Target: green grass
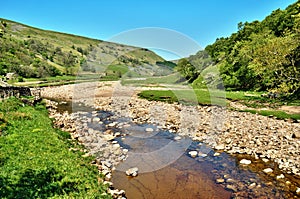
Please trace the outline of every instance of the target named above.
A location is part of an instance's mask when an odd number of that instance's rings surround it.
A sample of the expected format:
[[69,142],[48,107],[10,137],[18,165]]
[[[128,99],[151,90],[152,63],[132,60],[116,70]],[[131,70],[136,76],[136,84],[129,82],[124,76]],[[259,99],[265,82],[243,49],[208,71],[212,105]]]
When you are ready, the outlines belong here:
[[38,105],[35,107],[25,106],[17,99],[11,98],[0,103],[0,120],[2,124],[0,140],[0,194],[1,198],[111,198],[108,196],[104,197],[101,194],[106,192],[106,187],[99,182],[100,176],[96,167],[90,164],[92,157],[85,158],[81,156],[84,154],[80,152],[69,151],[70,147],[77,148],[81,148],[77,143],[69,141],[70,135],[52,127],[52,123],[47,114],[47,111],[43,105]]
[[182,82],[180,82],[181,76],[180,74],[176,73],[166,76],[156,77],[150,77],[143,79],[139,80],[131,79],[123,79],[122,82],[123,85],[130,85],[143,86],[148,85],[150,84],[159,86],[159,84],[174,84],[179,85],[184,83]]
[[[139,93],[138,96],[145,99],[153,101],[162,101],[170,103],[178,102],[183,104],[194,105],[212,105],[210,104],[217,105],[222,105],[222,106],[226,105],[225,93],[221,91],[210,91],[210,92],[206,89],[196,89],[192,90],[146,90]],[[255,108],[262,106],[260,103],[282,103],[273,99],[266,99],[260,96],[260,93],[256,92],[226,92],[226,97],[231,99],[238,100],[243,103]],[[300,120],[300,114],[290,114],[283,111],[273,110],[261,110],[247,109],[245,110],[239,110],[237,111],[248,112],[255,114],[258,114],[266,116],[273,116],[279,119],[289,119]],[[297,101],[293,103],[299,106]]]
[[224,97],[224,93],[217,91],[213,91],[209,92],[208,90],[203,89],[191,90],[193,89],[189,90],[147,90],[140,92],[142,93],[137,94],[142,98],[154,101],[165,101],[170,103],[177,102],[185,104],[196,105],[200,104],[204,105],[208,105],[212,104],[217,105],[226,105],[226,101]]
[[271,116],[275,117],[279,119],[287,119],[300,120],[300,115],[298,114],[289,114],[283,111],[271,110],[253,110],[248,109],[244,110],[239,110],[242,112],[249,112],[253,114],[257,114],[265,116]]

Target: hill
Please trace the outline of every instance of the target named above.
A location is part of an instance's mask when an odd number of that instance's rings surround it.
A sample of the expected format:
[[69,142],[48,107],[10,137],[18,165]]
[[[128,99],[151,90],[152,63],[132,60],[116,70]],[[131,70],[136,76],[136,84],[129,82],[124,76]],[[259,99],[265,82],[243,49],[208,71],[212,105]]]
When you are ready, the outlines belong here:
[[22,77],[30,78],[33,77],[37,78],[61,75],[76,75],[78,72],[93,73],[105,72],[110,65],[120,65],[131,71],[134,75],[148,74],[152,75],[156,73],[169,73],[173,70],[167,67],[163,68],[155,63],[164,61],[165,60],[153,52],[146,49],[114,43],[58,32],[43,30],[8,20],[0,18],[0,76],[10,72],[15,73]]
[[[193,87],[205,87],[207,83],[211,83],[215,86],[222,86],[222,82],[227,90],[243,90],[266,91],[281,93],[282,96],[300,96],[300,0],[289,6],[284,10],[279,9],[274,11],[262,21],[244,22],[239,23],[237,32],[228,37],[218,38],[213,44],[209,45],[203,50],[189,57],[178,62],[177,70],[182,73],[184,77],[193,83]],[[222,79],[221,83],[219,75]]]
[[284,10],[279,9],[274,11],[262,21],[244,22],[238,23],[238,31],[229,37],[223,38],[218,38],[216,42],[206,47],[205,49],[217,65],[221,74],[225,87],[229,89],[242,90],[266,90],[281,93],[285,95],[299,95],[300,91],[300,0],[289,6]]

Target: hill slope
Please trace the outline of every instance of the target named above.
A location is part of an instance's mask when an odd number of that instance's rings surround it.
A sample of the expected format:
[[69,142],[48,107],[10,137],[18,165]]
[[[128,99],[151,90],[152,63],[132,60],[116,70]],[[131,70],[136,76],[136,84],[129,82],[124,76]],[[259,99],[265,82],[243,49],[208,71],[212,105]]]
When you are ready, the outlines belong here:
[[[91,72],[104,72],[109,65],[125,65],[134,71],[138,68],[146,68],[150,66],[151,71],[146,71],[146,73],[155,73],[155,71],[162,68],[155,64],[165,60],[153,52],[145,49],[119,44],[68,34],[38,29],[26,25],[0,18],[0,75],[4,75],[9,72],[13,72],[23,77],[39,77],[55,76],[64,74],[73,75],[80,71]],[[164,72],[169,72],[172,70],[168,68]]]
[[233,34],[229,37],[217,39],[215,43],[206,47],[206,50],[218,65],[225,86],[229,88],[247,90],[268,90],[276,92],[285,93],[289,95],[300,95],[300,0],[289,6],[284,10],[279,9],[274,11],[262,21],[247,22],[238,24],[238,32]]

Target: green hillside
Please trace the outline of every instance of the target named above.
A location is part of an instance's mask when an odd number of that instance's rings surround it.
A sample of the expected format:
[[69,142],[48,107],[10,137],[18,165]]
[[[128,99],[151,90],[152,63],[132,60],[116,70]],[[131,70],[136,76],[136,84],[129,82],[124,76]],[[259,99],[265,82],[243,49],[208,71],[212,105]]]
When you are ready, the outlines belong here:
[[217,39],[215,43],[206,47],[206,50],[217,65],[221,74],[225,87],[229,89],[242,90],[257,90],[277,92],[286,95],[299,96],[300,90],[300,0],[289,6],[284,10],[279,9],[274,11],[262,21],[244,22],[238,23],[238,31],[229,37]]
[[[60,75],[74,75],[81,71],[87,73],[104,72],[109,65],[125,65],[129,68],[142,67],[156,64],[157,63],[165,60],[149,50],[125,45],[102,41],[69,34],[43,30],[35,28],[15,22],[0,18],[0,76],[10,72],[17,73],[20,77],[31,78],[35,78],[48,77]],[[172,71],[168,68],[168,72]]]

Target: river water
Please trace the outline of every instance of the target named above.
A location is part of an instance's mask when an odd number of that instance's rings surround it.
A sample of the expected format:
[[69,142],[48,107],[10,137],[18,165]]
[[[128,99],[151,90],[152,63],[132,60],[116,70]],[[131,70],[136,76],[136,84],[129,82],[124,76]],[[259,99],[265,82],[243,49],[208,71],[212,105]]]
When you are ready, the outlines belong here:
[[[289,175],[280,171],[274,162],[265,162],[259,159],[254,159],[250,156],[244,155],[230,155],[221,151],[215,151],[203,143],[193,141],[189,138],[185,137],[179,137],[154,124],[135,124],[128,118],[116,117],[113,112],[99,111],[98,114],[106,126],[99,126],[91,124],[90,127],[103,130],[111,123],[126,123],[122,128],[109,128],[114,131],[126,136],[119,137],[115,139],[124,149],[129,149],[128,158],[123,162],[119,164],[113,174],[112,181],[115,188],[126,190],[126,197],[130,199],[141,199],[192,198],[208,199],[215,198],[219,199],[236,198],[299,198],[295,190],[300,184],[300,179],[294,176]],[[61,111],[82,111],[89,112],[91,109],[80,104],[61,103],[57,108]],[[132,167],[138,167],[139,173],[137,177],[130,177],[126,176],[125,171]],[[239,163],[243,158],[253,162],[249,165],[243,165]],[[191,157],[189,151],[197,151],[197,157]],[[272,173],[266,173],[262,171],[266,168],[274,169]]]

